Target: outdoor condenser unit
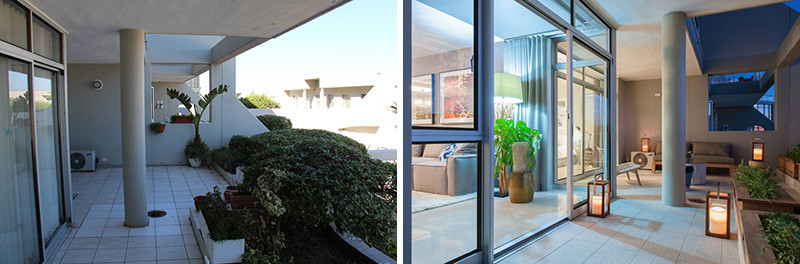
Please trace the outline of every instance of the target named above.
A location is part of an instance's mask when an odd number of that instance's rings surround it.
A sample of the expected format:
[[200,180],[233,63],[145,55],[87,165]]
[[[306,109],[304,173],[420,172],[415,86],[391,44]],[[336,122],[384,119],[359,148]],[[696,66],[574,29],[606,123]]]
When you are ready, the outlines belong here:
[[96,171],[96,165],[97,161],[94,150],[78,150],[70,152],[70,164],[72,171]]

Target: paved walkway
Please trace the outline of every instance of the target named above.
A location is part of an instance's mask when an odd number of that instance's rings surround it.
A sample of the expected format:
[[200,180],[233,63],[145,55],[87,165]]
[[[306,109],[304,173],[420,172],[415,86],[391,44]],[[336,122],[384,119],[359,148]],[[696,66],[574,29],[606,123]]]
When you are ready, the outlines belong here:
[[193,168],[186,166],[160,166],[148,167],[147,184],[148,208],[167,211],[166,217],[151,219],[149,226],[144,228],[129,228],[123,226],[124,210],[121,168],[102,168],[94,172],[72,172],[74,225],[55,257],[53,263],[202,263],[199,249],[189,224],[188,211],[192,205],[194,196],[206,193],[216,186],[223,188],[228,184],[214,170],[205,168]]
[[[641,174],[643,186],[639,187],[635,179],[628,182],[624,174],[618,177],[618,187],[619,199],[612,203],[611,214],[605,218],[598,218],[582,216],[558,228],[505,259],[500,263],[508,264],[541,263],[644,263],[648,264],[667,263],[740,263],[736,235],[735,215],[731,224],[732,236],[729,240],[705,236],[704,229],[705,214],[701,204],[689,202],[687,207],[671,207],[663,205],[660,200],[660,171],[655,174],[642,170]],[[709,175],[707,185],[693,186],[687,194],[688,198],[704,198],[705,192],[716,188],[716,183],[720,181],[722,191],[732,192],[731,180],[728,176],[718,175]]]

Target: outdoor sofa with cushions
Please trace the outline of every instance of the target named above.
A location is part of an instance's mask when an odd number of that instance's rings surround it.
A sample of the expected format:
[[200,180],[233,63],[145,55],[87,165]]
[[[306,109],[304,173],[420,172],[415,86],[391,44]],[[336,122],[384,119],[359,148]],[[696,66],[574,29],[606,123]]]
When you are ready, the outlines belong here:
[[[725,168],[729,170],[729,174],[732,174],[734,167],[734,159],[731,154],[732,147],[732,143],[698,142],[687,143],[687,151],[692,152],[691,156],[691,163],[706,163],[709,168]],[[654,174],[657,165],[662,165],[662,147],[661,142],[658,142],[654,156],[654,166],[652,166],[652,171]]]
[[451,154],[445,157],[443,162],[440,158],[445,150],[453,144],[416,144],[412,145],[412,189],[418,191],[455,196],[475,192],[477,183],[477,157],[476,146],[473,142],[472,143],[456,144],[455,148],[450,148]]

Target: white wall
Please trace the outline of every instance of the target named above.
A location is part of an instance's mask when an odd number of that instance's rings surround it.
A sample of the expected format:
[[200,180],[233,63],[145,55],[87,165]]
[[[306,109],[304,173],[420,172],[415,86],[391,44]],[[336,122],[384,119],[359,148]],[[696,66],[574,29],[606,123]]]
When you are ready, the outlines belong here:
[[[121,150],[121,138],[119,76],[119,66],[115,64],[68,64],[69,119],[70,141],[71,149],[95,149],[99,158],[107,158],[107,162],[99,163],[108,166],[118,166],[122,165]],[[214,99],[210,110],[206,112],[212,122],[201,124],[200,133],[204,141],[212,148],[226,145],[232,135],[252,135],[269,131],[235,98],[235,59],[221,64],[212,64],[211,75],[212,88],[223,83],[229,86],[229,91]],[[193,126],[189,124],[167,124],[166,132],[159,134],[147,133],[147,165],[164,164],[187,164],[183,151],[185,146],[193,136]],[[164,100],[165,109],[160,109],[155,116],[155,121],[163,121],[163,114],[169,105],[177,107],[178,101],[169,99],[166,95],[166,88],[174,88],[191,95],[196,103],[199,96],[183,83],[152,83],[157,100]],[[104,88],[98,92],[88,87],[89,83],[96,78],[104,81]],[[146,91],[146,121],[149,128],[150,108],[150,87]]]

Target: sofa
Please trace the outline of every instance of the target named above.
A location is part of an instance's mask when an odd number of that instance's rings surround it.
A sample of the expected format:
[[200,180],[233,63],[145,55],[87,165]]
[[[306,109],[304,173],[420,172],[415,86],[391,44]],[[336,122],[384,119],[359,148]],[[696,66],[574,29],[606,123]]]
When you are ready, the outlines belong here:
[[[692,163],[706,163],[708,168],[724,168],[729,170],[729,174],[732,175],[735,161],[732,155],[732,143],[702,142],[687,142],[687,151],[691,152],[690,161]],[[656,169],[656,165],[662,165],[662,143],[658,141],[654,155],[654,164],[652,167],[652,172],[654,173]]]
[[[473,143],[465,143],[461,144],[412,144],[412,189],[417,191],[454,196],[477,192],[477,171],[478,165],[477,144]],[[444,151],[449,151],[448,155],[443,156]]]

